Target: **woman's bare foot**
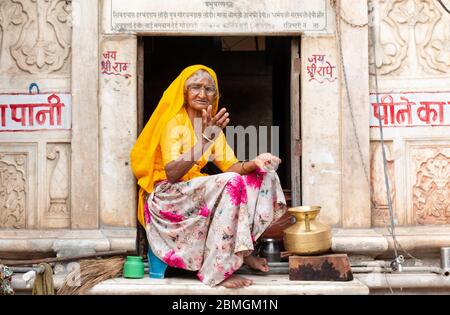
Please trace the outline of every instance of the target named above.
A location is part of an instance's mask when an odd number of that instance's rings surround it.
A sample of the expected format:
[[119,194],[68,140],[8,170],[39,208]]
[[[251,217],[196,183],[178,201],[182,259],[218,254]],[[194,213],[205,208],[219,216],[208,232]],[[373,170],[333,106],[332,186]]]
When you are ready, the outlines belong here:
[[264,272],[268,272],[269,271],[269,267],[266,259],[258,257],[251,255],[248,256],[244,257],[244,263],[251,268],[257,270]]
[[228,288],[241,288],[252,285],[253,283],[253,281],[249,279],[235,275],[231,275],[230,277],[220,283],[220,285],[225,287]]

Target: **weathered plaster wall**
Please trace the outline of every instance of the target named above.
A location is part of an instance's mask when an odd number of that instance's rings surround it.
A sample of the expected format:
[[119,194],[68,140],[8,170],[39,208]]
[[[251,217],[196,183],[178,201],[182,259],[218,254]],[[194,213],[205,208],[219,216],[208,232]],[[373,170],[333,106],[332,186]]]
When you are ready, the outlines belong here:
[[[72,211],[70,192],[71,144],[70,115],[72,22],[71,17],[71,6],[62,1],[21,1],[1,0],[0,5],[0,92],[2,111],[2,119],[0,137],[0,171],[2,179],[0,185],[1,194],[0,203],[0,230],[15,228],[21,229],[60,228],[70,227],[70,219]],[[51,125],[49,113],[39,112],[48,110],[47,99],[52,93],[64,100],[67,111],[57,116],[54,111],[55,119]],[[57,117],[69,123],[64,127],[57,125]],[[36,103],[42,103],[40,107],[29,107]],[[38,118],[42,121],[45,117],[46,123],[39,123]],[[20,107],[20,103],[28,105]],[[30,90],[31,83],[35,83]],[[37,116],[38,112],[44,115]]]
[[[318,204],[322,206],[320,217],[323,221],[333,225],[339,225],[341,221],[341,188],[342,166],[340,152],[341,139],[340,122],[341,113],[340,106],[340,91],[337,66],[338,60],[336,41],[333,36],[321,37],[310,37],[304,36],[301,42],[302,71],[301,86],[301,106],[302,162],[302,203],[306,205]],[[327,78],[312,79],[307,69],[315,63],[307,61],[314,59],[313,55],[324,55],[324,61],[335,67],[332,75]]]
[[136,225],[136,187],[135,180],[130,167],[130,153],[137,136],[137,102],[136,75],[137,45],[136,36],[118,35],[102,35],[100,46],[101,65],[99,102],[100,106],[100,153],[100,192],[101,226],[113,226],[132,227]]
[[[375,1],[374,22],[376,31],[377,57],[369,56],[369,42],[367,1],[343,1],[340,13],[340,36],[336,36],[334,22],[330,20],[328,31],[320,35],[303,34],[301,47],[302,174],[303,204],[321,204],[323,209],[320,219],[336,228],[332,247],[336,251],[379,254],[392,249],[393,245],[385,229],[370,229],[386,222],[386,200],[381,173],[379,131],[372,124],[373,108],[369,93],[374,91],[373,75],[369,75],[369,65],[376,65],[379,76],[379,92],[384,95],[389,94],[399,102],[402,95],[420,103],[433,95],[434,101],[428,122],[414,109],[422,125],[405,127],[405,122],[396,121],[385,129],[392,194],[397,222],[407,226],[398,230],[400,240],[406,249],[424,250],[449,244],[450,188],[448,164],[450,159],[447,117],[449,105],[450,67],[448,51],[450,17],[435,1],[409,0]],[[22,126],[26,131],[3,130],[0,134],[0,170],[6,179],[0,187],[6,193],[0,219],[1,251],[57,251],[67,247],[85,247],[100,250],[134,247],[136,187],[129,165],[129,153],[137,135],[136,92],[136,34],[109,33],[109,1],[73,0],[71,6],[62,0],[2,0],[0,4],[0,93],[15,96],[18,92],[27,94],[30,83],[37,83],[41,92],[71,95],[71,100],[66,102],[71,109],[71,124],[69,128],[36,131],[31,124]],[[338,43],[342,39],[343,57],[352,108],[350,113]],[[335,12],[329,2],[330,15]],[[376,206],[371,210],[371,200]]]
[[[450,64],[448,44],[450,40],[450,16],[435,0],[429,1],[412,0],[408,1],[376,1],[371,2],[373,6],[372,16],[374,23],[373,32],[375,40],[375,53],[370,49],[371,84],[370,89],[372,94],[371,103],[383,102],[388,105],[387,122],[383,124],[388,156],[394,211],[399,225],[441,225],[450,223],[450,150],[450,126]],[[382,161],[380,157],[380,132],[377,124],[373,123],[371,129],[371,180],[374,191],[372,197],[375,207],[372,211],[372,225],[377,226],[384,226],[388,218],[386,194],[382,172]],[[375,65],[378,76],[379,98],[377,102],[375,95]],[[404,110],[406,120],[399,120],[399,110]],[[430,118],[426,119],[426,111],[430,112]],[[430,102],[427,109],[425,102]],[[409,105],[409,113],[405,110]],[[376,110],[371,105],[371,111]]]
[[[338,9],[341,16],[351,16],[355,24],[362,24],[364,27],[352,27],[340,21],[331,28],[332,34],[325,36],[312,36],[305,34],[302,38],[302,95],[301,99],[303,152],[302,159],[302,178],[303,204],[322,204],[321,220],[336,227],[362,228],[370,226],[369,179],[369,130],[368,126],[369,116],[367,104],[368,98],[367,4],[363,1],[344,1],[341,6],[330,8],[329,13],[332,17]],[[345,68],[350,101],[347,96],[342,61]],[[340,40],[342,44],[342,60],[339,48]]]
[[[118,205],[123,213],[116,214],[116,210],[105,204],[105,216],[111,221],[99,222],[101,185],[99,169],[104,169],[99,160],[101,152],[120,156],[120,148],[104,145],[100,150],[99,141],[106,138],[107,133],[99,134],[100,124],[108,114],[107,109],[100,117],[99,94],[100,53],[99,48],[99,1],[75,0],[67,2],[62,0],[0,0],[0,94],[2,113],[0,140],[0,171],[2,175],[0,209],[0,253],[7,255],[23,252],[48,252],[53,251],[63,254],[85,251],[134,248],[135,232],[132,227],[134,223],[134,210],[128,201],[126,212],[122,210],[126,206]],[[110,197],[117,195],[117,191],[126,193],[129,200],[134,198],[134,182],[127,182],[122,176],[113,189],[106,187]],[[100,229],[100,225],[115,225],[114,229]],[[131,44],[131,56],[135,55],[136,45]],[[130,124],[136,128],[136,121],[131,119]],[[107,178],[109,184],[117,178]],[[125,140],[109,135],[120,142]],[[136,100],[135,93],[129,97]],[[125,105],[125,99],[118,99]],[[127,165],[121,167],[130,170]]]

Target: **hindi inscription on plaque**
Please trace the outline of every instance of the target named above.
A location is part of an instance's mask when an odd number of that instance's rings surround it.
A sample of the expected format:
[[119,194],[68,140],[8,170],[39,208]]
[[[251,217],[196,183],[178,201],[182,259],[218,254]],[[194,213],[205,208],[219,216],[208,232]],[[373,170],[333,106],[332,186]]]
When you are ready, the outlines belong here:
[[290,34],[308,31],[324,31],[327,27],[327,0],[281,0],[277,1],[269,0],[231,0],[227,1],[181,0],[150,1],[132,0],[110,0],[111,7],[110,26],[112,32],[130,32],[178,34],[187,33],[242,34],[259,33]]

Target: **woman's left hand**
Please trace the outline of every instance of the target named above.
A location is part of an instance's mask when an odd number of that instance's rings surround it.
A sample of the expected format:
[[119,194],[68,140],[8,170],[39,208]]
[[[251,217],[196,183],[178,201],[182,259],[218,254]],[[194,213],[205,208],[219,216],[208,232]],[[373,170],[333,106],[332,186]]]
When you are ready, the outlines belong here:
[[282,160],[275,156],[270,153],[263,153],[259,155],[253,160],[256,165],[261,169],[265,171],[271,171],[276,170],[281,161]]

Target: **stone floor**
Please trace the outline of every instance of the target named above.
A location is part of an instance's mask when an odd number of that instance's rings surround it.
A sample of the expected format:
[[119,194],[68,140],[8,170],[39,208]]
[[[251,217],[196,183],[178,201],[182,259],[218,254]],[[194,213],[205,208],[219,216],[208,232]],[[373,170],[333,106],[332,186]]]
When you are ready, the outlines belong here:
[[269,275],[265,276],[251,275],[246,275],[245,277],[252,279],[255,283],[249,287],[238,289],[229,289],[222,287],[211,288],[199,282],[197,279],[182,277],[162,279],[152,279],[148,278],[140,279],[130,279],[118,278],[105,281],[91,289],[88,293],[93,295],[102,294],[117,294],[138,295],[142,294],[155,295],[162,294],[175,295],[180,294],[203,295],[285,295],[324,294],[322,295],[337,294],[353,294],[364,295],[369,293],[368,287],[356,279],[348,282],[290,281],[287,275]]
[[[330,295],[344,294],[357,295],[364,295],[369,294],[369,288],[360,281],[356,279],[347,282],[315,281],[290,281],[287,275],[273,274],[275,275],[245,275],[245,277],[252,279],[254,284],[248,287],[240,289],[228,289],[220,286],[213,288],[208,287],[192,276],[188,275],[181,275],[168,277],[165,279],[150,279],[147,274],[144,279],[132,279],[118,278],[107,280],[90,289],[87,294],[92,295],[101,295],[105,294],[114,295],[213,295],[301,295],[309,294]],[[17,294],[31,294],[32,283],[26,284],[22,278],[22,274],[15,274],[13,277],[13,286]],[[64,275],[55,275],[54,278],[55,289],[60,288],[64,278]]]
[[[133,279],[117,278],[108,280],[101,283],[90,289],[87,294],[92,295],[102,295],[106,294],[111,295],[365,295],[369,294],[369,288],[357,279],[347,282],[305,281],[290,281],[287,275],[274,274],[276,275],[245,275],[245,277],[252,279],[254,284],[248,287],[239,289],[228,289],[220,286],[213,288],[208,287],[200,282],[192,276],[183,276],[169,277],[165,279],[151,279],[147,277],[140,279]],[[31,289],[30,283],[27,287],[20,274],[16,274],[13,278],[13,286],[18,294],[27,294]],[[54,276],[55,288],[59,288],[62,283],[63,277],[59,275]]]
[[[255,281],[252,286],[240,289],[230,289],[219,287],[211,288],[201,283],[192,275],[171,275],[164,279],[150,279],[147,274],[144,279],[130,279],[118,278],[104,281],[87,292],[91,295],[176,295],[356,295],[377,294],[450,294],[450,277],[429,273],[404,274],[358,273],[353,281],[345,282],[309,281],[290,281],[287,274],[257,275],[243,275]],[[13,286],[17,294],[31,294],[32,282],[27,285],[19,272],[13,276]],[[59,289],[63,283],[64,275],[54,275],[55,288]]]

